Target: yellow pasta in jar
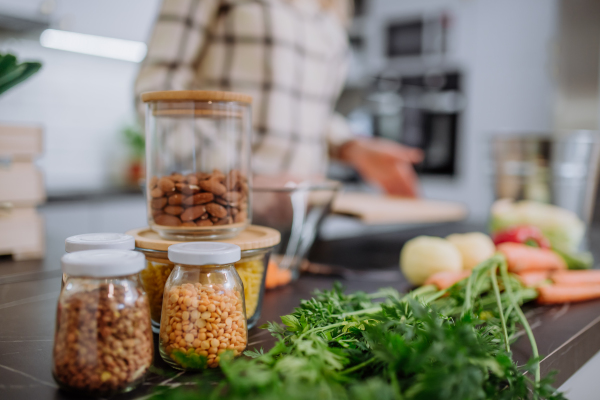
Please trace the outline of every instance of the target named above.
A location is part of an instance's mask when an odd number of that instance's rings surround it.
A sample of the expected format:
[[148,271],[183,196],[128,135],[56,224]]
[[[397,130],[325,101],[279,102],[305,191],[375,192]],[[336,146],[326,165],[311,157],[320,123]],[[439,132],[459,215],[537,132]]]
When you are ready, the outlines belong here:
[[252,317],[256,311],[258,303],[264,272],[264,264],[262,256],[255,259],[236,263],[235,267],[242,280],[244,288],[246,311],[248,318]]
[[151,319],[157,322],[161,321],[162,304],[165,284],[170,275],[170,274],[174,267],[174,264],[166,264],[159,262],[147,261],[147,266],[140,274],[143,286],[147,294],[149,300]]
[[[161,317],[164,287],[169,276],[174,267],[174,264],[166,264],[161,262],[151,261],[147,261],[147,267],[140,274],[143,286],[147,294],[149,300],[151,317],[153,321],[159,322]],[[264,271],[264,266],[263,257],[259,257],[246,261],[235,263],[235,267],[243,282],[247,317],[251,318],[256,311],[260,294]]]

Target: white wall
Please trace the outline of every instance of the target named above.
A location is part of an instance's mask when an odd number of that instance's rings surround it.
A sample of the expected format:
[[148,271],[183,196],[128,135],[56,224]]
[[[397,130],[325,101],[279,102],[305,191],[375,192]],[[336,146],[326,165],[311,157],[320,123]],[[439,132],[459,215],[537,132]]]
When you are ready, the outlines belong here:
[[[423,183],[424,194],[429,197],[467,202],[476,218],[485,218],[490,200],[490,184],[487,180],[487,133],[500,129],[547,130],[551,128],[554,85],[550,68],[553,41],[556,34],[556,0],[373,0],[366,25],[369,67],[372,73],[385,66],[383,34],[386,20],[426,12],[448,11],[452,18],[452,32],[449,55],[445,61],[449,65],[459,66],[465,73],[465,88],[468,104],[462,123],[459,153],[459,176],[454,179],[425,179]],[[0,122],[42,123],[46,129],[46,152],[40,163],[44,168],[49,193],[77,190],[99,190],[110,185],[112,178],[120,168],[124,147],[120,141],[119,129],[133,118],[131,89],[137,68],[136,64],[40,48],[37,40],[0,38],[0,52],[11,48],[22,57],[42,60],[45,65],[38,75],[0,98]],[[58,0],[54,18],[57,23],[75,31],[134,40],[146,40],[160,0],[106,0],[100,1]],[[36,12],[39,2],[35,0],[0,0],[0,7],[20,8],[28,12]]]
[[465,74],[464,88],[467,102],[460,133],[458,175],[455,179],[427,178],[423,180],[423,192],[426,197],[466,202],[469,206],[474,219],[486,218],[491,200],[491,184],[487,173],[489,164],[487,141],[489,133],[500,130],[510,130],[543,131],[551,129],[553,120],[553,107],[554,83],[552,75],[553,47],[557,26],[557,0],[459,0],[375,0],[370,10],[373,23],[369,22],[367,34],[370,66],[374,72],[385,66],[383,34],[387,21],[406,16],[447,11],[451,18],[451,31],[448,56],[443,61],[444,65],[459,67]]
[[[0,52],[10,51],[15,53],[22,59],[40,60],[43,64],[42,70],[28,81],[5,93],[0,99],[0,123],[42,124],[45,129],[45,155],[38,161],[44,172],[49,194],[89,191],[98,191],[114,185],[124,167],[127,152],[120,135],[121,128],[134,120],[133,105],[133,84],[139,64],[43,48],[39,43],[39,34],[0,36]],[[78,32],[132,40],[145,41],[149,33],[159,5],[159,0],[108,0],[98,1],[58,0],[52,19],[56,25],[67,25],[69,29]],[[0,10],[9,8],[26,13],[34,13],[40,1],[24,0],[0,0]]]

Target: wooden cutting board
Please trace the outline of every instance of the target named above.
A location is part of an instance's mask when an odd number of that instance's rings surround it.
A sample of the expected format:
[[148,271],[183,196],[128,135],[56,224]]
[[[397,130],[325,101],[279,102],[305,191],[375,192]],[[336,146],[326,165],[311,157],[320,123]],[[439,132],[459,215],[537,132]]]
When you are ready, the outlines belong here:
[[354,216],[366,224],[393,224],[416,223],[436,223],[458,221],[465,219],[468,211],[465,205],[459,203],[422,199],[412,199],[365,193],[340,193],[334,201],[332,208],[333,213]]

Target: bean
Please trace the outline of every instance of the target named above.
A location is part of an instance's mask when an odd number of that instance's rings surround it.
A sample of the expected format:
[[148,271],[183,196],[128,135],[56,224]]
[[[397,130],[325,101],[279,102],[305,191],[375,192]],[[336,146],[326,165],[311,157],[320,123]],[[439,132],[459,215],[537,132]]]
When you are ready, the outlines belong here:
[[[144,293],[139,290],[134,301],[126,300],[126,289],[122,286],[105,282],[90,290],[72,293],[69,297],[61,300],[61,314],[54,342],[54,364],[53,369],[56,379],[64,385],[79,390],[96,393],[110,393],[120,391],[143,375],[152,363],[152,334],[148,323],[149,313],[148,303]],[[172,334],[165,331],[161,334],[162,339],[170,340]],[[134,367],[141,375],[135,375],[128,365]]]

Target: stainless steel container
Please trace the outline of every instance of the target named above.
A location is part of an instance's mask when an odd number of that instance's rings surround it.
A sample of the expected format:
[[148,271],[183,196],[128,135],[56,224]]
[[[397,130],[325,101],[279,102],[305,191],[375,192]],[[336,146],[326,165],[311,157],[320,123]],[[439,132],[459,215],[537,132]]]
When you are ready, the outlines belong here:
[[555,205],[573,212],[589,226],[591,219],[595,201],[600,159],[600,132],[592,131],[574,131],[555,134],[545,133],[498,133],[492,137],[492,148],[495,197],[517,200],[532,200]]

